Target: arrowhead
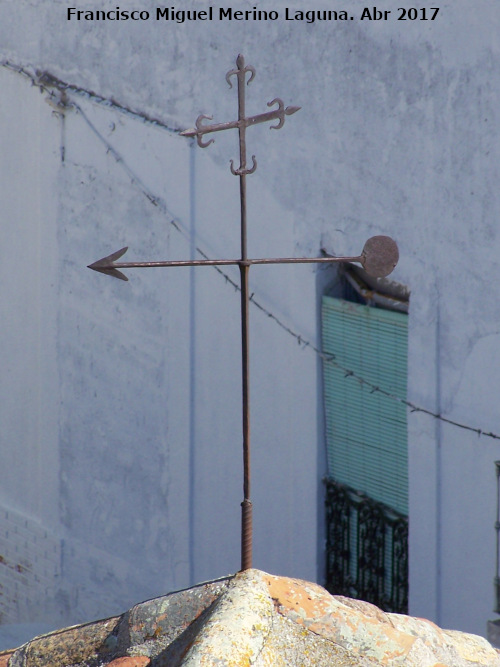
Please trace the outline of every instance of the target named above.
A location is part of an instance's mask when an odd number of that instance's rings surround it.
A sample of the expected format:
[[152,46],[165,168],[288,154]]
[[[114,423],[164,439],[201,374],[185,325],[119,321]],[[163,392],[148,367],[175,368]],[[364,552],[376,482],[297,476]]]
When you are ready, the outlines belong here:
[[129,281],[127,277],[115,267],[114,262],[123,256],[128,249],[128,246],[121,249],[87,266],[91,269],[114,277],[125,281]]
[[193,137],[197,135],[198,134],[198,130],[194,128],[189,128],[191,129],[187,129],[179,133],[181,137],[182,136]]

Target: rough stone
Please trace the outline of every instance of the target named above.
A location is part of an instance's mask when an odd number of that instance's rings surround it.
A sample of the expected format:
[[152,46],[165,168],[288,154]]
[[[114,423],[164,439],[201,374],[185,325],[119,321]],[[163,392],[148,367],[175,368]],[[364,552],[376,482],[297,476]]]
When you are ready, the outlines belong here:
[[107,643],[107,639],[116,627],[121,617],[114,617],[93,623],[72,627],[41,636],[27,643],[14,652],[8,663],[8,667],[48,667],[66,667],[76,664],[86,664],[97,657],[109,655],[110,649]]
[[166,667],[230,666],[279,667],[328,667],[377,666],[403,667],[500,667],[500,654],[482,637],[440,628],[428,620],[384,612],[372,604],[339,596],[333,596],[317,584],[300,580],[275,576],[252,569],[227,578],[207,583],[139,604],[121,616],[56,632],[34,639],[12,653],[0,657],[0,667]]
[[151,663],[150,658],[143,656],[137,656],[135,657],[124,657],[115,659],[108,663],[108,667],[148,667]]

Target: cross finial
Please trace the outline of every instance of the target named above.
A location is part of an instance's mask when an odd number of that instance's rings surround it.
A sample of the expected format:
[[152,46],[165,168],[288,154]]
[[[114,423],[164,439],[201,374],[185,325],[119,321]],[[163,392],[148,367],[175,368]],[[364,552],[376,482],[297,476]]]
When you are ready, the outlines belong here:
[[203,141],[203,135],[229,129],[238,129],[240,138],[240,166],[235,170],[233,160],[230,161],[231,171],[234,175],[242,176],[253,173],[258,166],[254,155],[252,155],[252,167],[247,168],[246,144],[246,128],[259,123],[271,121],[277,119],[278,123],[269,127],[272,129],[280,129],[285,121],[285,115],[292,115],[301,108],[297,106],[289,106],[285,108],[282,99],[276,98],[268,103],[269,108],[277,104],[278,108],[271,111],[250,117],[246,117],[245,101],[245,82],[247,73],[251,73],[246,85],[250,84],[256,74],[255,68],[250,65],[245,65],[244,55],[239,54],[236,60],[237,68],[226,73],[226,80],[232,89],[231,77],[236,76],[238,88],[238,120],[213,124],[203,124],[203,120],[212,120],[214,117],[201,114],[196,121],[196,127],[181,132],[181,136],[196,137],[198,146],[206,148],[215,140]]
[[[350,257],[288,258],[263,258],[249,259],[247,255],[247,241],[246,176],[254,172],[257,166],[256,158],[252,155],[252,166],[247,168],[246,145],[246,129],[254,124],[277,120],[277,124],[271,125],[269,129],[280,129],[285,121],[285,116],[295,114],[301,108],[296,106],[285,107],[283,101],[277,97],[268,103],[269,108],[278,105],[275,109],[258,115],[247,117],[245,109],[245,87],[255,78],[255,68],[245,64],[244,56],[239,54],[236,61],[237,68],[226,73],[226,79],[232,88],[231,78],[236,75],[238,87],[238,120],[215,124],[204,124],[203,120],[213,120],[210,116],[200,115],[196,121],[196,127],[182,132],[181,136],[196,137],[198,146],[204,148],[210,145],[214,140],[204,141],[203,137],[207,134],[230,129],[239,129],[240,166],[236,169],[231,159],[231,172],[239,177],[240,186],[241,236],[241,257],[237,259],[222,259],[182,260],[147,262],[117,262],[128,248],[122,249],[90,265],[89,268],[126,280],[126,276],[118,269],[137,267],[216,266],[237,265],[240,271],[241,301],[242,394],[243,468],[243,489],[241,543],[241,570],[252,568],[252,504],[250,498],[250,437],[249,352],[249,271],[251,266],[261,264],[359,262],[374,278],[389,275],[398,262],[398,249],[396,243],[388,236],[377,236],[367,240],[361,255]],[[248,72],[251,76],[246,80]]]

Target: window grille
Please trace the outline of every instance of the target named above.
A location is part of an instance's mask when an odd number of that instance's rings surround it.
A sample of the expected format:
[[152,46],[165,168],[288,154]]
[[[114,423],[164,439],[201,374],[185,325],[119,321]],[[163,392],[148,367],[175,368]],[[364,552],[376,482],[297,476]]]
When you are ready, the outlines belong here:
[[349,487],[329,478],[326,483],[327,549],[327,576],[326,587],[331,593],[364,600],[372,603],[389,612],[408,613],[408,518],[386,506]]

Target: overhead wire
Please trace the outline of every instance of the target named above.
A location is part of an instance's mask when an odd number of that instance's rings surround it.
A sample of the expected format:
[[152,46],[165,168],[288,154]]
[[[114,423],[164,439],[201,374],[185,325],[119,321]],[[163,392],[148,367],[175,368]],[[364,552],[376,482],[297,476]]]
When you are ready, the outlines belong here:
[[[189,232],[178,218],[171,213],[163,199],[150,191],[141,180],[125,162],[119,153],[92,123],[82,108],[75,100],[68,97],[68,92],[83,97],[92,102],[173,133],[178,133],[181,128],[173,128],[162,121],[142,112],[130,109],[125,105],[78,86],[64,82],[48,72],[34,71],[7,61],[0,61],[1,66],[23,75],[47,95],[52,104],[62,112],[67,109],[73,109],[80,115],[93,133],[105,146],[107,151],[125,171],[133,184],[137,186],[150,203],[161,210],[169,220],[169,224],[187,240],[191,241]],[[343,373],[345,379],[351,379],[368,388],[371,393],[378,393],[407,407],[411,413],[421,413],[453,426],[491,439],[500,440],[499,434],[456,421],[441,414],[420,406],[377,386],[338,362],[333,354],[326,353],[293,329],[259,301],[251,294],[250,301],[254,306],[288,334],[294,338],[303,349],[308,348],[318,356],[324,363],[333,365]],[[240,286],[219,266],[212,266],[236,291],[240,291]],[[194,249],[204,259],[210,259],[209,255],[197,244]],[[56,89],[58,94],[53,93]]]

